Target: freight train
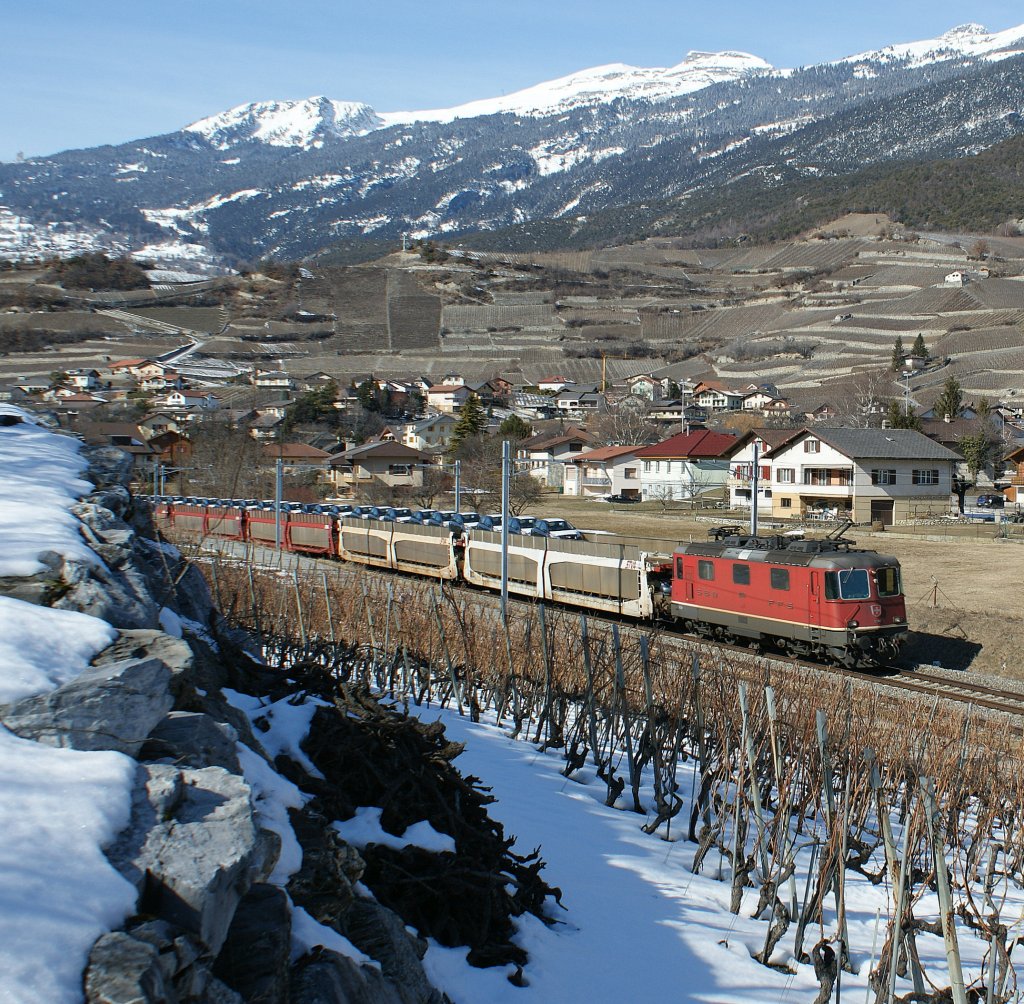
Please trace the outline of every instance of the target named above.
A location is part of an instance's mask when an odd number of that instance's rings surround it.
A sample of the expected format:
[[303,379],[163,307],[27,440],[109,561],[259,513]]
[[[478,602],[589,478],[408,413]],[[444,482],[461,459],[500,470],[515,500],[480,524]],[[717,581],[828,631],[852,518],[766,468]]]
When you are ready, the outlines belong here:
[[[711,640],[777,649],[790,655],[853,666],[876,665],[896,657],[908,634],[900,567],[896,558],[857,548],[838,532],[822,539],[794,539],[783,535],[751,536],[735,527],[713,529],[710,541],[685,543],[608,535],[595,540],[566,540],[516,535],[508,536],[507,587],[510,595],[558,603],[598,613],[660,623]],[[456,532],[444,527],[344,516],[297,507],[281,512],[279,525],[274,510],[212,500],[187,502],[153,498],[155,524],[191,534],[274,547],[279,533],[283,550],[442,580],[459,581],[497,592],[501,587],[501,533],[478,529]]]

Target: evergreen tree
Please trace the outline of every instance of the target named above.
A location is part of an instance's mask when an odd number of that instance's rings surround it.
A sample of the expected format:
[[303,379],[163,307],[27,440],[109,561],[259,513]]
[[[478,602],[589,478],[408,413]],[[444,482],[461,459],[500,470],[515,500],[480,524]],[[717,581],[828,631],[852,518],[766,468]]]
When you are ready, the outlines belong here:
[[532,430],[530,424],[518,415],[513,414],[501,422],[498,430],[501,437],[505,439],[521,440],[530,437]]
[[922,360],[927,360],[929,357],[929,353],[924,341],[923,334],[918,333],[910,353],[911,357]]
[[891,359],[891,368],[892,372],[898,372],[902,369],[906,354],[901,335],[897,335],[893,347]]
[[955,376],[950,375],[946,380],[941,393],[933,407],[935,416],[940,419],[948,418],[952,420],[959,416],[963,406],[962,388]]
[[449,452],[456,453],[465,442],[481,434],[487,425],[487,417],[476,394],[471,394],[461,409],[458,421],[452,432],[449,448]]
[[957,442],[957,446],[965,461],[971,478],[976,481],[978,475],[995,455],[996,444],[984,431],[976,434],[960,436]]
[[892,399],[888,406],[886,418],[889,427],[897,429],[911,429],[917,431],[922,431],[922,423],[920,418],[912,412],[907,412],[901,402]]

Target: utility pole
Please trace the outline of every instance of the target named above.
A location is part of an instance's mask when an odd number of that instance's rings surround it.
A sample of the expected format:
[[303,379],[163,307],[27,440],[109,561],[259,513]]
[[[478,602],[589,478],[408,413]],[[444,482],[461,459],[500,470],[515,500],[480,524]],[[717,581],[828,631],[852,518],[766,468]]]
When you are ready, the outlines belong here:
[[277,457],[275,464],[275,546],[279,551],[281,547],[281,518],[282,496],[283,460],[281,457]]
[[455,479],[454,498],[454,507],[457,512],[461,512],[461,461],[457,459],[454,462]]
[[751,495],[751,505],[750,530],[751,536],[756,537],[758,532],[758,498],[759,476],[759,447],[758,442],[755,438],[753,445],[753,459],[751,483],[752,494]]
[[506,439],[502,444],[501,501],[501,612],[503,623],[507,623],[508,571],[508,540],[510,471],[511,465],[510,442]]

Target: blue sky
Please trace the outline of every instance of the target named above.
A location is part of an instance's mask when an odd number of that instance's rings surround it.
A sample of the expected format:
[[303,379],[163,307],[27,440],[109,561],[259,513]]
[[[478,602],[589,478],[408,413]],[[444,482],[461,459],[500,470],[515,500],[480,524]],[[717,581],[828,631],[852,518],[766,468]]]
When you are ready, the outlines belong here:
[[0,161],[129,140],[173,131],[195,120],[253,100],[301,98],[317,94],[368,103],[380,111],[437,108],[503,94],[591,66],[614,62],[643,66],[672,66],[690,50],[737,49],[755,54],[780,67],[815,63],[888,44],[932,37],[970,19],[995,32],[1024,22],[1020,0],[982,0],[969,4],[947,0],[869,0],[849,3],[747,0],[585,0],[515,0],[506,4],[481,0],[360,0],[182,0],[159,4],[146,0],[24,0],[5,4],[0,39]]

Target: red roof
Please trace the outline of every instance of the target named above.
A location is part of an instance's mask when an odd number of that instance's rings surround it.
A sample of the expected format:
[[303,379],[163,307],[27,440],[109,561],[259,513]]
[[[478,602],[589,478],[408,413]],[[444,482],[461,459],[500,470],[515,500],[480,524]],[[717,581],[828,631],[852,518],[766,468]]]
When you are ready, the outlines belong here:
[[638,453],[643,447],[639,445],[632,446],[615,446],[601,447],[579,455],[573,462],[582,464],[594,461],[604,461],[613,460],[624,456]]
[[645,459],[670,458],[674,459],[687,458],[711,458],[720,457],[735,444],[736,438],[732,435],[713,432],[708,430],[702,430],[687,434],[679,433],[660,443],[638,449],[635,456]]

